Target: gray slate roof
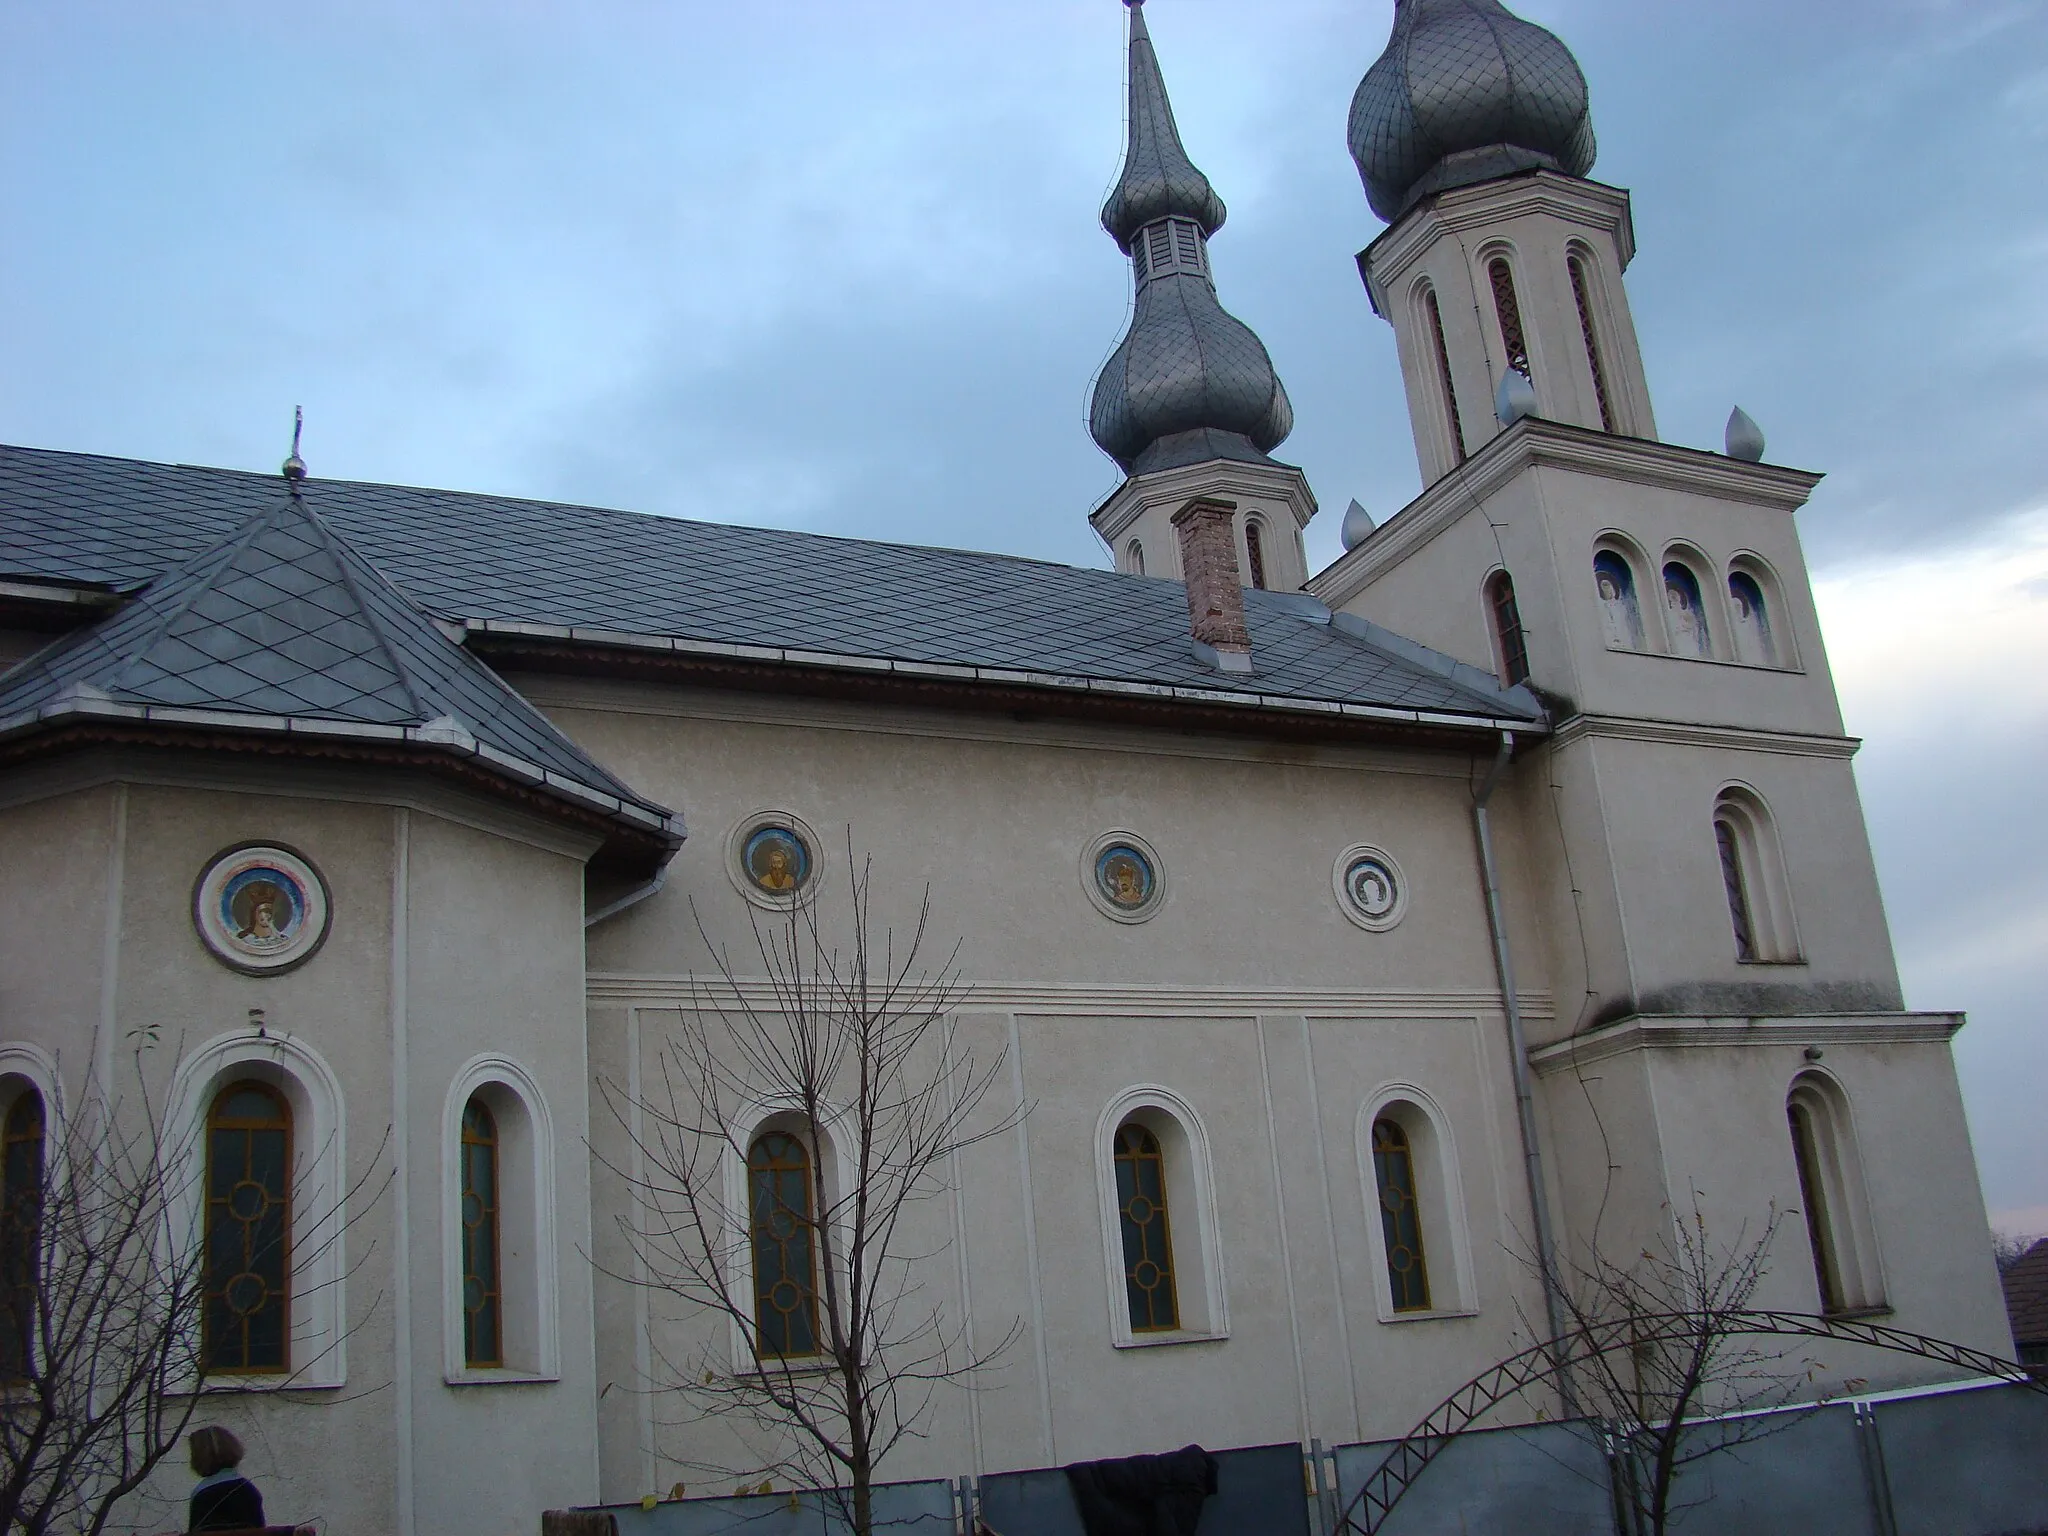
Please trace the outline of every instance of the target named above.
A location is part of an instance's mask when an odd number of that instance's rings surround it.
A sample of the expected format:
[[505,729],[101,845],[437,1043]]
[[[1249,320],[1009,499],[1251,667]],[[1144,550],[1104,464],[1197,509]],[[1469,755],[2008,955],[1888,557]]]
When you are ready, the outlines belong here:
[[[1362,706],[1484,721],[1539,721],[1542,710],[1526,689],[1502,691],[1480,672],[1368,627],[1339,628],[1303,594],[1246,592],[1256,677],[1225,680],[1196,657],[1189,641],[1185,590],[1181,583],[984,553],[899,545],[467,493],[313,479],[303,483],[303,500],[416,606],[450,621],[605,630],[631,635],[1184,689],[1252,692],[1278,704]],[[278,476],[0,446],[0,578],[98,584],[129,591],[216,543],[247,518],[278,503]]]
[[83,716],[291,731],[317,727],[321,737],[398,741],[477,756],[499,770],[659,835],[674,830],[671,816],[599,766],[479,660],[441,632],[279,480],[272,480],[253,514],[209,547],[152,580],[133,600],[94,625],[72,632],[0,677],[0,735]]

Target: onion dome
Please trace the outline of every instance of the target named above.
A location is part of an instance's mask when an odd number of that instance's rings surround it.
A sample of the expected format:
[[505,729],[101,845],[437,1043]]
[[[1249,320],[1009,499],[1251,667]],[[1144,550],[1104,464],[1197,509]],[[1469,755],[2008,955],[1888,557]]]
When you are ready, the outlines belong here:
[[1224,204],[1182,148],[1139,1],[1127,0],[1131,7],[1129,128],[1124,170],[1102,213],[1104,227],[1132,259],[1138,290],[1130,330],[1096,380],[1090,414],[1090,432],[1101,448],[1132,474],[1218,458],[1261,461],[1293,428],[1291,405],[1262,343],[1249,328],[1223,310],[1215,294],[1206,241],[1225,219]]
[[1373,211],[1388,222],[1437,192],[1539,167],[1582,177],[1592,168],[1596,152],[1586,81],[1567,45],[1546,29],[1514,16],[1497,0],[1399,0],[1389,45],[1363,78],[1352,101],[1347,139]]

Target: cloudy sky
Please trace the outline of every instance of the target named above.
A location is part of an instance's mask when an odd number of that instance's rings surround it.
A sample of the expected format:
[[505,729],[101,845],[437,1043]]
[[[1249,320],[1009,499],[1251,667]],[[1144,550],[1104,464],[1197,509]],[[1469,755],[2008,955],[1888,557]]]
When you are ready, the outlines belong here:
[[[686,0],[334,0],[317,8],[244,0],[12,0],[0,16],[0,440],[137,457],[269,469],[284,456],[292,405],[305,405],[314,474],[456,487],[1105,563],[1084,514],[1117,477],[1082,427],[1088,389],[1127,312],[1127,270],[1094,218],[1120,157],[1122,8],[1111,0],[799,0],[745,7]],[[1992,1215],[2009,1228],[2048,1232],[2048,876],[2048,667],[2048,5],[2019,0],[1530,0],[1520,8],[1570,41],[1592,80],[1602,179],[1632,188],[1640,251],[1629,282],[1664,437],[1710,447],[1737,401],[1766,428],[1772,460],[1830,472],[1801,519],[1850,729],[1911,1005],[1972,1012],[1957,1048]],[[1313,564],[1336,554],[1336,515],[1353,495],[1384,517],[1419,489],[1388,330],[1370,314],[1351,257],[1377,231],[1342,145],[1349,94],[1386,39],[1391,0],[1156,0],[1148,11],[1188,145],[1232,208],[1213,250],[1223,301],[1266,339],[1299,413],[1285,456],[1304,465],[1328,513],[1309,531]]]

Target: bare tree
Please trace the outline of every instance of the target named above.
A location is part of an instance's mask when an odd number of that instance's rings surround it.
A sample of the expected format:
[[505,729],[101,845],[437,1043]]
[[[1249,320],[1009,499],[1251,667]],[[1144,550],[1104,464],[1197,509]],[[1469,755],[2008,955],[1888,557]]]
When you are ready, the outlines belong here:
[[[0,1213],[0,1475],[0,1530],[34,1536],[61,1531],[97,1536],[176,1448],[206,1399],[207,1365],[203,1342],[209,1278],[199,1221],[204,1164],[194,1138],[177,1134],[147,1087],[144,1065],[156,1046],[153,1033],[137,1037],[133,1093],[115,1096],[103,1082],[91,1081],[71,1111],[44,1101],[34,1137],[9,1146],[5,1207]],[[293,1275],[315,1265],[367,1206],[347,1204],[390,1179],[382,1144],[352,1189],[321,1194],[331,1205],[302,1215],[290,1261]]]
[[2039,1236],[2030,1236],[2002,1231],[1995,1228],[1990,1233],[1992,1252],[1997,1270],[2000,1275],[2006,1274],[2043,1239]]
[[927,963],[931,897],[927,886],[906,935],[878,922],[869,859],[855,857],[849,831],[846,887],[792,901],[785,913],[753,920],[749,976],[697,923],[716,970],[635,1093],[612,1081],[599,1086],[626,1139],[628,1156],[599,1159],[629,1184],[633,1198],[618,1225],[634,1264],[614,1278],[674,1296],[715,1322],[685,1359],[656,1342],[655,1391],[679,1390],[701,1415],[746,1422],[762,1433],[762,1466],[833,1497],[856,1536],[869,1536],[876,1471],[895,1446],[926,1431],[938,1390],[992,1364],[1020,1332],[1019,1322],[991,1347],[979,1349],[925,1286],[945,1243],[920,1232],[916,1208],[951,1192],[959,1153],[1020,1123],[1024,1106],[981,1112],[1007,1057],[977,1060],[956,1036],[953,1011],[963,999],[955,943],[940,963]]
[[1726,1248],[1713,1241],[1695,1191],[1690,1212],[1671,1213],[1667,1234],[1623,1266],[1596,1253],[1557,1285],[1569,1334],[1594,1346],[1571,1351],[1568,1402],[1599,1425],[1609,1444],[1618,1510],[1635,1536],[1661,1536],[1684,1505],[1678,1498],[1680,1476],[1686,1467],[1791,1426],[1800,1415],[1781,1411],[1809,1399],[1819,1367],[1809,1359],[1788,1359],[1787,1343],[1756,1332],[1751,1308],[1784,1214],[1772,1206],[1760,1230],[1740,1229]]

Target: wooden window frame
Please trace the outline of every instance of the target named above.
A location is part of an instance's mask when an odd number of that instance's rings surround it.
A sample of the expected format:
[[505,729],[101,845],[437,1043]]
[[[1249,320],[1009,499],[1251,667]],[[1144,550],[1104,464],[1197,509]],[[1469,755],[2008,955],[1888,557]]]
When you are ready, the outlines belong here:
[[1448,346],[1438,297],[1433,286],[1425,285],[1421,291],[1425,318],[1433,344],[1443,407],[1445,411],[1455,463],[1465,463],[1468,453],[1462,422],[1459,414]]
[[1589,276],[1586,270],[1587,256],[1577,249],[1568,253],[1567,264],[1596,401],[1603,431],[1614,433],[1617,429],[1592,311]]
[[1519,616],[1519,610],[1511,575],[1504,569],[1493,572],[1486,582],[1486,597],[1501,675],[1506,686],[1511,688],[1529,679],[1530,672],[1525,631]]

